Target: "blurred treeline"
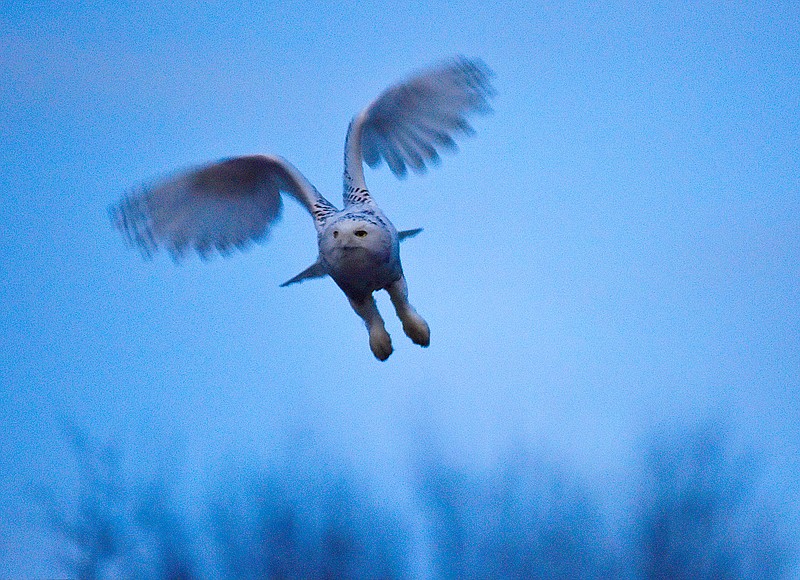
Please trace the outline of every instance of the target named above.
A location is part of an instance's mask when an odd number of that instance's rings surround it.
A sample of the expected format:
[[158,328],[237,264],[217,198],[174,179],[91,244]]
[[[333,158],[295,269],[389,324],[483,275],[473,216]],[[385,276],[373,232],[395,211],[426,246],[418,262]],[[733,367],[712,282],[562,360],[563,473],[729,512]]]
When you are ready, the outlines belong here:
[[[70,577],[182,579],[197,578],[274,579],[447,578],[513,579],[558,578],[770,579],[787,577],[796,555],[774,503],[756,491],[759,474],[757,457],[730,456],[719,431],[683,432],[660,437],[643,452],[633,505],[625,506],[619,523],[611,525],[585,487],[557,465],[524,451],[510,451],[495,469],[478,473],[452,467],[435,452],[415,459],[413,486],[418,512],[415,526],[399,511],[378,504],[357,478],[314,453],[289,454],[292,459],[263,470],[247,469],[219,476],[221,481],[209,494],[200,523],[182,515],[168,481],[126,483],[112,449],[99,448],[74,429],[69,436],[79,464],[79,484],[74,498],[50,503],[50,520],[62,541],[65,571]],[[423,528],[423,550],[411,530]]]

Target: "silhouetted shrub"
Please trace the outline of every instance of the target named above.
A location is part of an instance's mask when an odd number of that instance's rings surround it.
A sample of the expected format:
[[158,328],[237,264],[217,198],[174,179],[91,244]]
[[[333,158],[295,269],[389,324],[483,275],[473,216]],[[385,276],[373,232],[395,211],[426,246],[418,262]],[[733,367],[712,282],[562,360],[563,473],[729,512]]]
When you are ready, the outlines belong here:
[[66,427],[67,436],[77,459],[77,494],[71,506],[59,507],[55,500],[51,502],[48,510],[53,527],[64,539],[64,561],[70,576],[86,580],[108,578],[161,578],[167,580],[186,580],[194,577],[189,548],[185,543],[182,525],[163,484],[150,484],[143,492],[127,484],[121,474],[116,455],[110,446],[102,447],[92,443],[78,430]]
[[503,468],[482,476],[468,475],[445,466],[440,461],[427,464],[423,467],[420,489],[430,527],[434,568],[440,578],[485,578],[508,579],[539,578],[600,578],[610,576],[615,564],[609,553],[601,523],[587,496],[579,486],[569,481],[556,467],[525,454],[510,456]]
[[356,486],[353,479],[324,466],[325,462],[315,455],[295,452],[292,463],[275,467],[267,473],[255,473],[231,478],[218,492],[212,510],[212,526],[225,576],[232,578],[330,579],[345,578],[364,578],[389,579],[406,577],[406,536],[398,521],[369,499],[369,494]]
[[69,435],[78,460],[78,492],[73,502],[52,503],[52,523],[64,539],[68,575],[80,578],[278,578],[282,579],[405,578],[416,568],[438,578],[520,579],[525,578],[668,578],[673,579],[782,578],[787,574],[791,548],[778,528],[778,515],[752,493],[756,476],[755,462],[726,457],[720,435],[710,432],[663,437],[647,454],[641,492],[631,511],[634,529],[619,531],[631,539],[624,559],[612,548],[611,535],[583,487],[553,464],[526,453],[509,453],[499,468],[479,474],[453,468],[434,453],[422,453],[416,482],[430,562],[409,562],[409,536],[396,516],[377,506],[351,475],[331,467],[332,463],[306,448],[293,449],[289,459],[266,470],[243,470],[228,475],[212,496],[208,530],[195,535],[206,539],[192,547],[185,530],[196,529],[175,508],[164,482],[128,486],[121,476],[114,453],[91,444],[76,430]]
[[788,546],[777,531],[776,520],[762,505],[755,504],[752,493],[757,471],[753,458],[726,458],[720,434],[712,431],[667,437],[651,447],[647,456],[645,481],[638,508],[638,532],[634,546],[642,577],[657,579],[726,579],[753,578],[768,579],[785,577],[790,559]]

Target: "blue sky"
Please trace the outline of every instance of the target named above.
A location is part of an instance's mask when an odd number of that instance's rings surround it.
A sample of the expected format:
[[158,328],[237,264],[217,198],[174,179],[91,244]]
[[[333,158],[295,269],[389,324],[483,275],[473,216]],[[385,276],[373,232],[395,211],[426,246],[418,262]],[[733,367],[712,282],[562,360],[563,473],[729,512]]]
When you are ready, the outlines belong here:
[[[0,438],[0,576],[47,575],[58,563],[39,547],[45,539],[32,498],[38,485],[70,472],[70,462],[59,424],[64,417],[92,435],[120,446],[133,473],[172,467],[189,503],[205,480],[238,454],[256,461],[280,452],[291,432],[310,428],[323,446],[358,464],[381,492],[403,486],[413,424],[426,422],[456,461],[478,467],[490,464],[512,440],[549,452],[620,499],[641,438],[668,424],[728,424],[736,443],[763,453],[776,468],[775,494],[796,498],[800,436],[800,9],[794,2],[682,3],[499,2],[254,2],[171,5],[147,2],[5,2],[0,7],[0,414],[4,430]],[[401,248],[412,302],[432,327],[432,344],[424,351],[406,340],[396,319],[387,316],[397,352],[383,365],[372,359],[362,323],[330,279],[278,288],[316,258],[311,220],[291,201],[268,243],[229,259],[175,265],[164,255],[148,263],[127,247],[106,219],[106,207],[132,188],[186,165],[238,154],[277,153],[289,159],[333,202],[340,203],[342,146],[348,121],[386,86],[456,53],[482,58],[496,72],[495,114],[475,120],[477,135],[430,173],[398,181],[384,168],[365,172],[371,191],[398,229],[426,228]],[[798,502],[786,499],[787,518],[797,521]]]

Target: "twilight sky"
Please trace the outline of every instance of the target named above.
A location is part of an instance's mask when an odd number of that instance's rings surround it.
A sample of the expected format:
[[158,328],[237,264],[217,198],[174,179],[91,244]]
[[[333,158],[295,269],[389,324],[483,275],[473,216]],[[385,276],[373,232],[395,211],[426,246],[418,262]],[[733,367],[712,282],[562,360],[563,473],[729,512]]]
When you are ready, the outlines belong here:
[[[120,448],[132,475],[170,470],[189,507],[219,470],[238,461],[262,461],[281,453],[299,431],[358,468],[380,496],[402,498],[415,438],[433,434],[454,461],[480,469],[519,441],[570,465],[617,506],[633,493],[625,483],[644,439],[668,425],[725,424],[734,445],[765,457],[771,486],[800,539],[800,190],[800,6],[795,2],[416,2],[334,1],[159,3],[146,1],[0,3],[0,541],[0,577],[55,575],[59,569],[35,500],[38,489],[68,480],[73,464],[60,425],[65,421]],[[133,188],[187,165],[245,153],[277,153],[292,161],[328,199],[340,204],[342,147],[348,120],[387,86],[456,53],[481,58],[495,71],[495,114],[475,120],[476,134],[428,174],[397,181],[386,168],[366,171],[367,185],[397,229],[426,228],[401,248],[412,302],[432,327],[431,347],[423,351],[405,338],[385,296],[378,298],[397,352],[384,364],[373,359],[362,324],[331,279],[278,288],[316,258],[315,235],[309,217],[292,201],[268,242],[225,260],[172,262],[163,254],[144,262],[109,225],[106,207]]]

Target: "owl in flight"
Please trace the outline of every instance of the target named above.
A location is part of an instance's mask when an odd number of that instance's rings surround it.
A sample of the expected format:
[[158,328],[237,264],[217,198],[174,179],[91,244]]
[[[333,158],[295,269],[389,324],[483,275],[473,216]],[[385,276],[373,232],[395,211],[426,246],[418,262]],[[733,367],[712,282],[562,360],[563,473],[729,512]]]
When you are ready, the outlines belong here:
[[345,142],[343,210],[336,209],[289,161],[275,155],[253,155],[227,159],[181,172],[120,201],[110,209],[113,224],[146,256],[163,247],[177,260],[190,248],[204,258],[216,251],[223,255],[263,240],[279,217],[282,208],[281,193],[295,198],[310,212],[316,229],[319,252],[316,262],[282,286],[329,275],[346,295],[352,307],[367,325],[370,347],[375,357],[383,361],[393,352],[392,344],[372,294],[377,290],[387,290],[406,335],[417,345],[429,346],[430,327],[408,302],[408,293],[399,255],[399,242],[419,233],[421,229],[398,231],[375,203],[365,184],[362,161],[375,168],[384,160],[395,175],[405,177],[408,168],[421,173],[427,165],[439,163],[439,150],[456,150],[454,137],[474,132],[466,120],[470,114],[489,112],[492,73],[482,61],[458,57],[419,74],[386,90],[350,122]]

